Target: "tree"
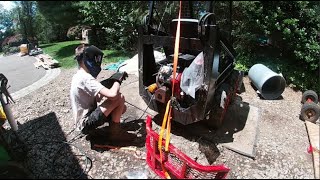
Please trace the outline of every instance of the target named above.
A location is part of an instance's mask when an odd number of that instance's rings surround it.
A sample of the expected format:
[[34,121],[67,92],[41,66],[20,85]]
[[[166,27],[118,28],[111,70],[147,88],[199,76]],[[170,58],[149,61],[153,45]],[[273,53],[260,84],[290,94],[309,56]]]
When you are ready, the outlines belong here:
[[78,24],[81,23],[81,22],[83,18],[79,10],[80,7],[79,2],[75,1],[37,1],[37,5],[39,9],[39,12],[49,21],[57,24],[61,24],[64,27],[70,27]]
[[17,13],[17,17],[19,24],[18,29],[23,36],[24,40],[27,41],[27,39],[32,39],[32,41],[35,37],[34,26],[34,18],[36,14],[36,6],[35,1],[16,1],[16,5],[18,5],[14,9]]
[[97,30],[106,32],[106,35],[103,35],[98,38],[93,37],[93,41],[103,39],[104,45],[109,48],[122,49],[132,50],[135,46],[135,41],[137,33],[135,25],[138,23],[135,21],[142,20],[138,17],[147,10],[148,3],[144,2],[134,1],[122,1],[124,2],[116,1],[84,1],[80,3],[82,7],[80,10],[84,17],[84,21],[85,25],[91,26],[93,36],[97,35]]
[[11,11],[8,11],[2,8],[4,7],[0,6],[0,31],[3,32],[7,31],[13,28],[13,19]]
[[[233,25],[234,29],[233,31],[234,39],[236,40],[234,44],[238,51],[251,58],[244,58],[246,65],[254,65],[262,56],[269,58],[269,63],[272,58],[276,59],[279,64],[276,68],[283,73],[287,78],[288,83],[293,82],[301,89],[320,89],[319,78],[320,35],[319,31],[320,27],[319,6],[319,2],[305,1],[279,1],[275,2],[269,1],[240,1],[234,3]],[[260,37],[268,39],[268,47],[261,47],[258,41]]]
[[[10,36],[14,35],[14,30],[13,15],[12,11],[8,11],[4,9],[2,5],[0,5],[0,44],[1,45],[4,39]],[[2,47],[0,45],[0,51],[1,49],[2,51]]]
[[[122,1],[124,2],[116,1],[82,1],[80,11],[84,17],[84,21],[87,25],[91,26],[93,31],[96,29],[102,29],[106,32],[107,36],[103,37],[99,37],[98,39],[104,38],[104,40],[106,47],[111,48],[127,50],[131,51],[136,50],[137,44],[137,36],[138,38],[137,29],[138,25],[142,24],[143,19],[148,13],[148,1]],[[171,22],[172,18],[177,16],[178,8],[177,4],[179,3],[178,1],[168,2],[160,1],[156,1],[155,12],[156,16],[155,21],[156,28],[165,29],[169,28],[168,24]],[[160,26],[160,21],[163,23]]]
[[[64,41],[68,39],[67,36],[67,32],[70,27],[80,24],[82,24],[83,18],[82,14],[80,12],[79,14],[80,3],[75,1],[37,1],[37,6],[41,15],[42,22],[46,24],[46,26],[51,27],[53,34],[51,34],[51,39],[55,41]],[[50,31],[47,27],[47,33],[49,31]],[[37,21],[40,22],[40,19]]]
[[57,33],[55,32],[55,28],[53,24],[54,23],[49,22],[37,9],[37,12],[35,18],[35,22],[36,26],[35,27],[35,31],[37,35],[37,37],[41,43],[49,43],[57,39]]

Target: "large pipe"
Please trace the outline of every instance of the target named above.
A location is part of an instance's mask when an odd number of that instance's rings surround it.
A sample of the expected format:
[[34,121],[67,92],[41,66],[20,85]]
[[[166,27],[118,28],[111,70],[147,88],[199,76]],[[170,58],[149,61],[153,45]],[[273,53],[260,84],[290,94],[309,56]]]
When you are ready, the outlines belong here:
[[277,99],[283,92],[285,88],[286,84],[284,77],[280,74],[277,74],[262,64],[256,64],[250,68],[248,75],[253,84],[259,91],[263,98],[270,100]]

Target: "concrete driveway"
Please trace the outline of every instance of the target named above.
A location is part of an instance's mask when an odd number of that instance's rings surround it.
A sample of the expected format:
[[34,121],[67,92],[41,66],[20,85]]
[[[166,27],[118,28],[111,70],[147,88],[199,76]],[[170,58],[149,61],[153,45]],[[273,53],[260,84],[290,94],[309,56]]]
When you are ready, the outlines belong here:
[[16,54],[4,57],[0,57],[0,73],[4,74],[8,79],[8,85],[12,86],[7,90],[11,93],[14,93],[28,86],[29,86],[39,80],[46,75],[46,70],[42,68],[36,69],[33,63],[37,61],[36,60],[35,58],[31,56],[25,56],[21,57]]

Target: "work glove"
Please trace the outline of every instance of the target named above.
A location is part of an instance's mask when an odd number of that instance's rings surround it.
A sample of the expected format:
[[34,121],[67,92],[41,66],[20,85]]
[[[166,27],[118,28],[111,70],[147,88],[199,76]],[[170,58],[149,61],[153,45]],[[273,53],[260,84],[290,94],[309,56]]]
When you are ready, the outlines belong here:
[[114,85],[112,84],[116,81],[110,79],[106,79],[100,82],[100,83],[107,88],[109,88],[109,89]]
[[115,81],[119,82],[120,86],[122,82],[122,81],[126,79],[128,76],[127,72],[123,71],[125,72],[117,72],[112,75],[109,79],[113,81],[114,82]]

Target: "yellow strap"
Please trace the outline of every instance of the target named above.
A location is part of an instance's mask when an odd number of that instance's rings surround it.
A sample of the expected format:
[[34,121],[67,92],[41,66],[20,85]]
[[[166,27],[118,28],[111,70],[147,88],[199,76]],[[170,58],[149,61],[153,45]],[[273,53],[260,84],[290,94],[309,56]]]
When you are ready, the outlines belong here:
[[162,169],[164,172],[165,176],[167,179],[171,179],[170,175],[169,175],[165,169],[163,164],[162,147],[162,143],[163,135],[165,128],[168,117],[168,113],[171,101],[170,99],[167,104],[165,114],[163,119],[162,126],[160,131],[158,143],[158,147],[160,154],[160,160]]
[[160,131],[158,144],[158,148],[161,154],[162,141],[163,137],[163,135],[165,128],[168,117],[168,113],[171,101],[170,99],[167,104],[165,114],[163,119],[162,126]]
[[[179,49],[180,39],[180,26],[181,10],[181,0],[180,2],[179,14],[178,21],[176,34],[175,43],[174,52],[174,56],[173,73],[173,78],[175,81],[176,76],[176,72],[178,60]],[[172,97],[174,92],[174,90],[173,92],[175,83],[173,83],[172,88]]]
[[[167,104],[165,114],[163,120],[162,125],[159,136],[158,147],[160,154],[160,158],[162,169],[167,179],[171,179],[170,175],[168,173],[164,167],[163,163],[162,154],[162,143],[163,135],[166,125],[167,127],[166,137],[165,144],[165,151],[167,152],[169,151],[169,147],[171,131],[171,119],[172,119],[171,115],[172,111],[171,100],[169,100]],[[177,28],[176,36],[175,41],[174,55],[173,70],[173,78],[175,82],[176,75],[176,71],[177,67],[179,50],[180,38],[180,29],[181,9],[181,4],[182,2],[180,0],[179,14]],[[174,87],[175,83],[172,83],[172,93],[171,97],[173,97],[174,93]]]
[[170,138],[171,132],[170,134],[171,128],[171,119],[172,119],[171,115],[171,111],[172,107],[170,105],[169,110],[169,116],[167,122],[167,131],[166,138],[165,147],[165,151],[167,152],[169,151],[169,147],[168,149],[169,146]]
[[5,113],[1,105],[0,107],[0,119],[2,120],[6,120],[7,118]]
[[[181,4],[182,2],[180,1],[179,15],[178,20],[176,35],[175,42],[174,55],[173,72],[173,76],[174,82],[176,79],[176,72],[178,61],[179,48],[180,40],[180,28],[181,10]],[[170,102],[169,115],[167,121],[167,128],[166,143],[165,150],[168,151],[169,141],[170,143],[170,137],[171,123],[170,123],[172,118],[171,113],[172,107]],[[171,97],[175,96],[174,95],[174,89],[175,83],[172,83],[172,93]]]

